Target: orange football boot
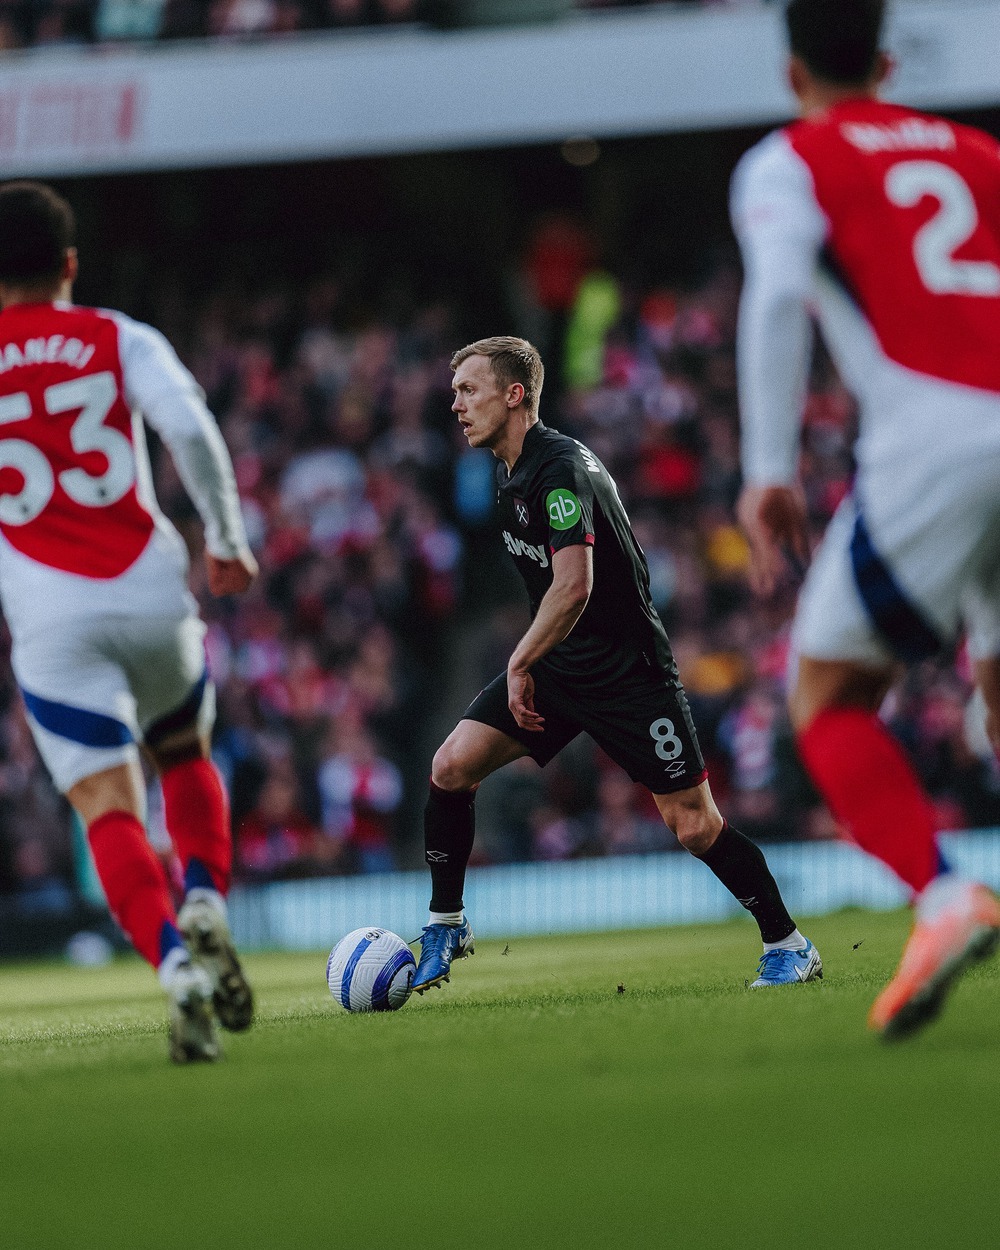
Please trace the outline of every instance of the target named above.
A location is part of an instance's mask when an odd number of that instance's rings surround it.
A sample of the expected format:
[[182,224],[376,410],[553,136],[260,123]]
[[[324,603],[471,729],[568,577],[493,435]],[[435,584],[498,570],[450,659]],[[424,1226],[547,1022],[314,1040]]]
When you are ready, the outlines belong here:
[[1000,903],[985,886],[945,875],[931,883],[918,898],[916,905],[916,921],[895,976],[873,1004],[869,1016],[869,1026],[886,1040],[899,1040],[912,1034],[936,1018],[950,989],[964,971],[975,963],[992,955],[1000,944]]

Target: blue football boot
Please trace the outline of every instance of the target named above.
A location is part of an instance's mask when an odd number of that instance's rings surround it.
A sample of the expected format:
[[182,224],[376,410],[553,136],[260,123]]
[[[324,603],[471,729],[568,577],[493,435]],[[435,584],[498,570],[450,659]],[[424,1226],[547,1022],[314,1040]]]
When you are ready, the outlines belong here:
[[421,942],[421,954],[411,989],[421,994],[431,987],[450,980],[450,969],[453,958],[464,958],[474,953],[474,936],[467,917],[460,926],[438,923],[424,927]]
[[787,984],[797,984],[823,978],[822,963],[818,952],[812,943],[807,941],[807,947],[801,951],[795,951],[779,949],[765,952],[759,961],[757,978],[749,988],[761,988]]

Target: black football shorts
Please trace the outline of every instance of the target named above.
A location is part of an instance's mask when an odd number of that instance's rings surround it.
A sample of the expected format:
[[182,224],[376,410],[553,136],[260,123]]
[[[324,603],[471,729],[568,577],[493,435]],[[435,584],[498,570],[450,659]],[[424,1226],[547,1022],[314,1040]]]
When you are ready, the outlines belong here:
[[499,675],[483,689],[462,717],[489,725],[524,745],[533,759],[543,767],[580,733],[585,731],[632,779],[656,794],[665,794],[693,787],[705,780],[707,773],[684,690],[678,679],[657,665],[640,657],[623,675],[612,682],[592,683],[553,672],[542,660],[531,670],[535,683],[534,708],[546,720],[542,733],[527,731],[518,726],[508,706],[506,672]]

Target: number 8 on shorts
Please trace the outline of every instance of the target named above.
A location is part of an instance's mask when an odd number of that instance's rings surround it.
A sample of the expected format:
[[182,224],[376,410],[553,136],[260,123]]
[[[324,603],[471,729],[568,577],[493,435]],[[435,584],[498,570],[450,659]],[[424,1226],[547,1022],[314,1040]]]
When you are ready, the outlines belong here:
[[649,728],[649,734],[654,739],[656,755],[666,762],[676,759],[681,753],[684,745],[676,734],[673,721],[665,716],[654,721]]

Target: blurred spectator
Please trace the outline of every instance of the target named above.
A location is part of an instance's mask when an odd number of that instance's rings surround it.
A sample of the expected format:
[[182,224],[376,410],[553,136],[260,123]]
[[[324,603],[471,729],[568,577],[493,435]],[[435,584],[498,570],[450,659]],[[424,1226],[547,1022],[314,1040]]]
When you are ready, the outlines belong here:
[[14,7],[7,6],[0,9],[0,54],[18,49],[24,46],[26,36],[24,28]]
[[18,885],[14,895],[16,913],[23,917],[57,916],[70,912],[74,905],[74,895],[64,879],[54,872],[49,852],[41,838],[31,838],[21,843],[15,850],[15,871],[18,878]]
[[403,782],[399,769],[377,751],[372,735],[361,726],[347,721],[332,730],[318,775],[323,827],[328,836],[338,841],[362,873],[390,872],[395,866],[392,844],[392,821],[403,800]]
[[[26,46],[47,46],[82,43],[143,42],[159,39],[217,38],[226,40],[287,35],[301,30],[338,29],[432,22],[455,25],[454,6],[441,0],[4,0],[0,5],[0,53]],[[654,0],[576,0],[577,8],[612,7],[658,2]],[[554,275],[560,266],[550,264],[562,245],[541,265]],[[717,0],[687,0],[691,3],[713,3]]]
[[326,838],[302,809],[299,786],[289,759],[273,761],[265,776],[255,804],[240,822],[236,835],[236,876],[243,879],[282,878],[309,876],[331,867],[337,860],[340,848],[337,840]]
[[598,805],[596,815],[596,841],[602,852],[609,855],[648,853],[677,848],[678,844],[672,833],[666,828],[655,806],[644,789],[638,786],[620,769],[608,768],[601,777],[598,788]]

